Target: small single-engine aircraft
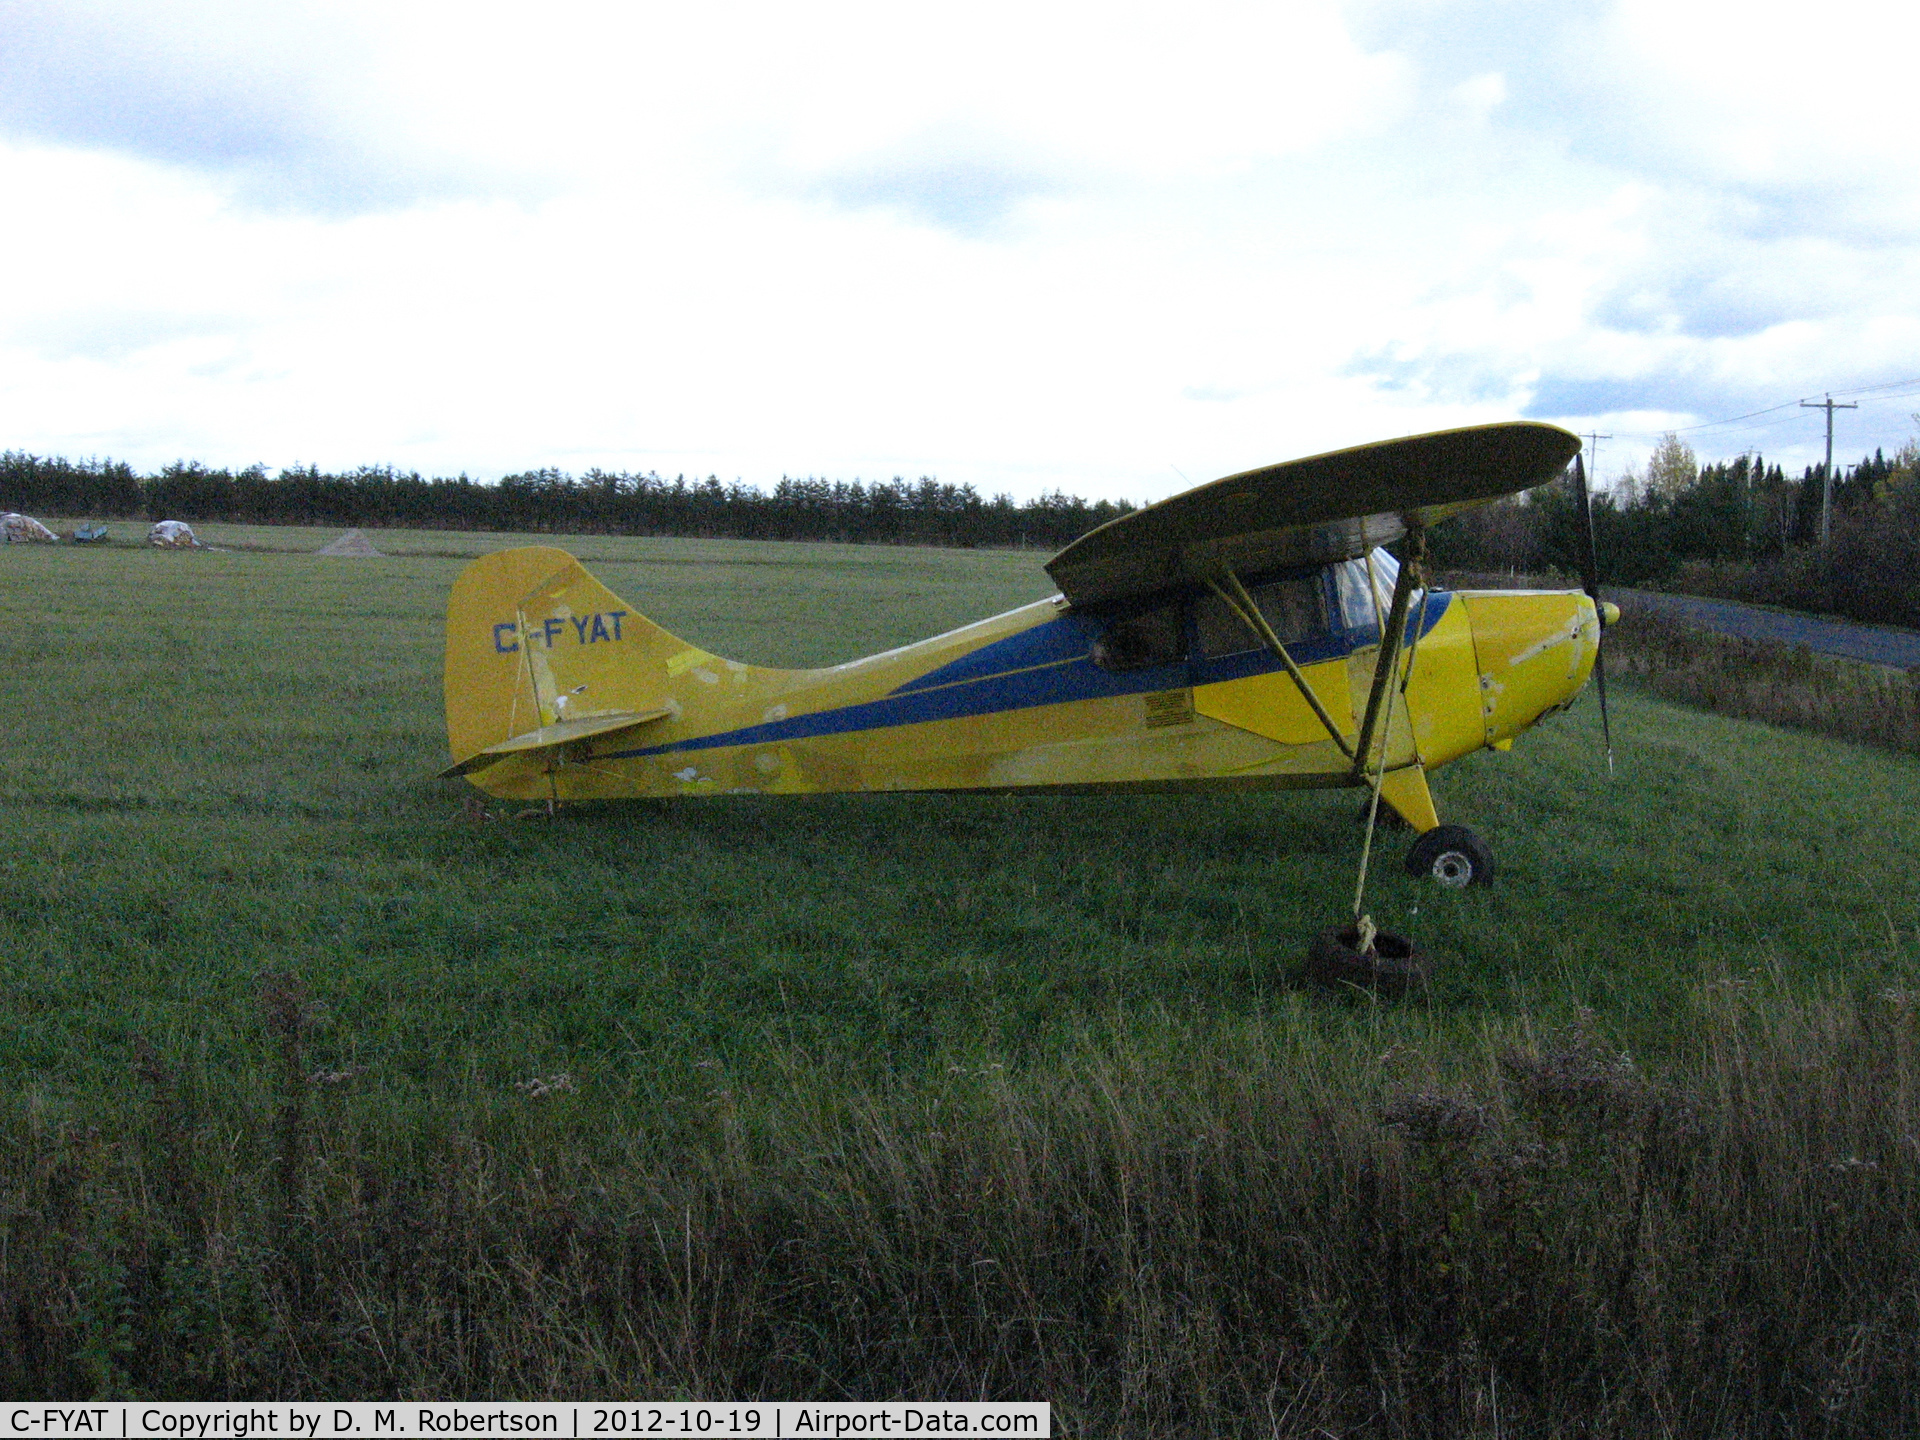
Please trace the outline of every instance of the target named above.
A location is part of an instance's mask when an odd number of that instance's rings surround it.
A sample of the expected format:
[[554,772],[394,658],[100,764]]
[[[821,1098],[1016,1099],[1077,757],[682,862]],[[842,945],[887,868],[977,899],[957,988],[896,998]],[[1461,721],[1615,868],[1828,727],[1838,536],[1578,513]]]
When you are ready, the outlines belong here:
[[[831,792],[1367,787],[1419,832],[1408,868],[1457,886],[1489,877],[1491,855],[1469,830],[1439,824],[1426,777],[1432,769],[1482,746],[1506,749],[1517,734],[1574,700],[1596,661],[1602,617],[1591,583],[1587,592],[1443,592],[1425,588],[1420,573],[1427,529],[1452,514],[1559,478],[1580,448],[1575,436],[1549,425],[1512,422],[1372,444],[1227,477],[1121,517],[1084,535],[1046,564],[1060,594],[899,649],[819,670],[769,669],[723,660],[658,628],[560,549],[522,547],[477,558],[459,576],[449,600],[444,686],[452,765],[445,770],[498,797],[537,801]],[[1408,564],[1398,566],[1383,546],[1405,538]]]

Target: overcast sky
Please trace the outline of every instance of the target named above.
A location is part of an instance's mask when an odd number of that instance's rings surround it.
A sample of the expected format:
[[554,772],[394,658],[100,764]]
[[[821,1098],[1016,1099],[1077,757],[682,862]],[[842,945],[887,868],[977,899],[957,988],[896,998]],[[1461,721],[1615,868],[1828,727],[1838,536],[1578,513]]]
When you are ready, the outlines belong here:
[[1426,429],[1527,416],[1601,432],[1601,473],[1643,456],[1661,432],[1784,405],[1757,419],[1685,433],[1704,458],[1756,448],[1795,467],[1820,457],[1822,416],[1793,402],[1835,391],[1843,459],[1908,437],[1920,378],[1920,155],[1906,74],[1920,34],[1916,10],[1844,0],[1822,7],[1669,0],[1379,0],[1207,6],[566,4],[0,3],[0,256],[0,447],[134,462],[398,467],[487,478],[537,465],[697,473],[770,485],[783,474],[869,479],[930,474],[1024,497],[1049,489],[1146,501],[1241,468]]

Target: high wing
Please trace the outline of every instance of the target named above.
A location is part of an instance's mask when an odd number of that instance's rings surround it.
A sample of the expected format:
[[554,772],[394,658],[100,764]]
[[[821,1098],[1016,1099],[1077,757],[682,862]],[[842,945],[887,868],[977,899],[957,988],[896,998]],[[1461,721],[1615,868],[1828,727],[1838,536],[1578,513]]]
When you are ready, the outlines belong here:
[[1398,539],[1412,526],[1426,527],[1459,512],[1554,480],[1581,448],[1579,438],[1553,425],[1515,421],[1432,433],[1338,451],[1225,477],[1118,518],[1086,534],[1053,557],[1045,567],[1070,604],[1093,605],[1208,580],[1228,568],[1243,575],[1352,558]]

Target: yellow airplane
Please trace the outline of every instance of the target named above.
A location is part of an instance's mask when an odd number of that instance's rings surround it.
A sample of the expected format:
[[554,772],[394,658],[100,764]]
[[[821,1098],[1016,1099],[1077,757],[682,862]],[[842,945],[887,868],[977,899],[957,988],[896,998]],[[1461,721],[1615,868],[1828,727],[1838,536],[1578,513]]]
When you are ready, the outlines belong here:
[[[1595,663],[1603,615],[1593,593],[1440,591],[1424,587],[1419,574],[1427,528],[1453,514],[1562,476],[1579,440],[1553,426],[1513,422],[1373,444],[1230,476],[1122,517],[1081,537],[1046,564],[1059,595],[902,648],[825,669],[768,669],[725,660],[663,631],[561,549],[529,546],[480,557],[463,570],[449,598],[444,687],[453,775],[494,796],[534,802],[836,792],[1367,787],[1419,832],[1408,868],[1455,886],[1489,878],[1492,856],[1476,835],[1438,822],[1426,775],[1483,745],[1498,748],[1578,695]],[[1409,564],[1398,566],[1383,546],[1405,538]]]

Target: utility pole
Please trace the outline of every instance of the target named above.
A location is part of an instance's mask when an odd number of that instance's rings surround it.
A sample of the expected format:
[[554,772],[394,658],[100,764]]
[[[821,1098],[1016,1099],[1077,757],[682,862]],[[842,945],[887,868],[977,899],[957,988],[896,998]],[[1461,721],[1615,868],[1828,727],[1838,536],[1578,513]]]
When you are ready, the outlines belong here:
[[1599,440],[1615,438],[1610,435],[1602,435],[1590,432],[1583,437],[1589,441],[1589,454],[1588,471],[1590,479],[1590,486],[1599,482],[1599,471],[1597,461],[1597,448]]
[[1859,408],[1858,402],[1833,402],[1829,391],[1823,402],[1799,401],[1802,408],[1820,408],[1826,411],[1826,460],[1823,477],[1823,493],[1821,517],[1821,547],[1825,550],[1829,543],[1833,464],[1833,411],[1838,408]]

